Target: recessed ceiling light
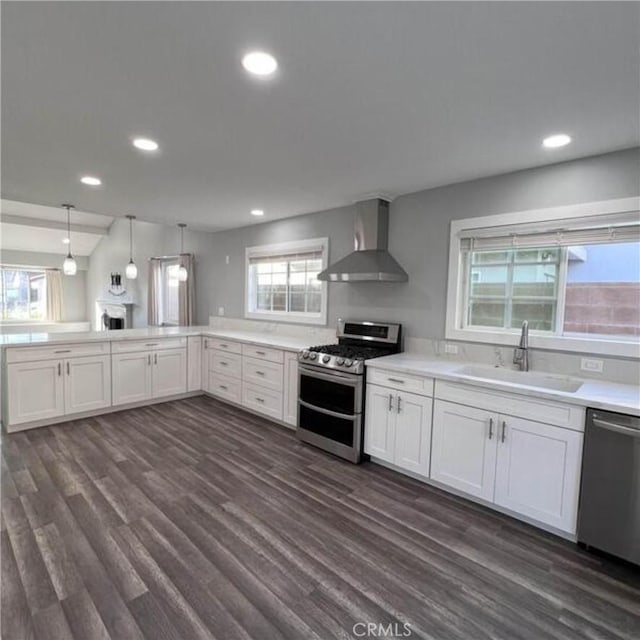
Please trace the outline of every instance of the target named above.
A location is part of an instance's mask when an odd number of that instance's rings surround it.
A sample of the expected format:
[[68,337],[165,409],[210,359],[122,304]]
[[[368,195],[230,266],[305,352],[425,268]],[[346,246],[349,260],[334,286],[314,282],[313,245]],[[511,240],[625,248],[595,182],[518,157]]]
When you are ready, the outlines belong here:
[[250,73],[261,76],[267,76],[272,74],[276,71],[278,64],[275,58],[266,52],[256,51],[245,55],[242,60],[243,67]]
[[254,216],[262,216],[264,215],[264,211],[260,209],[254,209],[249,213]]
[[90,176],[84,176],[81,178],[81,182],[86,185],[91,186],[100,186],[102,183],[100,179],[96,177]]
[[560,134],[556,134],[546,137],[543,141],[543,146],[547,148],[557,148],[565,146],[571,142],[571,137],[566,134],[562,133]]
[[137,148],[141,150],[148,151],[156,151],[159,147],[158,143],[153,140],[146,138],[135,138],[133,141],[133,145]]
[[70,243],[70,239],[67,237],[66,237],[62,239],[62,243],[64,244],[68,244]]

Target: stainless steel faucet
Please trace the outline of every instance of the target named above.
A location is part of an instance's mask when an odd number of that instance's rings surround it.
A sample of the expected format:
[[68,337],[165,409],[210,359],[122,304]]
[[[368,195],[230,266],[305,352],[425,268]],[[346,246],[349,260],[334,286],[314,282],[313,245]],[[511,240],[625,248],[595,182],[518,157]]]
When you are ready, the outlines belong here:
[[522,371],[529,371],[528,344],[528,334],[529,324],[526,319],[522,324],[521,335],[519,343],[519,346],[514,349],[513,363],[518,365],[519,369]]

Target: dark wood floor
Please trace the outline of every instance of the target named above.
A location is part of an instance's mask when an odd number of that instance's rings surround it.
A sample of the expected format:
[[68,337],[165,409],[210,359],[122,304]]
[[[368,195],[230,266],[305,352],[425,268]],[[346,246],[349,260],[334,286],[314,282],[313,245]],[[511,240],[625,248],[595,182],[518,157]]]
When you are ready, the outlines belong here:
[[291,432],[202,396],[3,437],[1,558],[2,564],[1,622],[3,640],[50,639],[185,640],[210,638],[305,639],[352,638],[365,629],[356,623],[409,623],[413,637],[442,640],[499,638],[510,639],[640,639],[640,571],[586,554],[576,546],[372,464],[353,466],[297,442]]

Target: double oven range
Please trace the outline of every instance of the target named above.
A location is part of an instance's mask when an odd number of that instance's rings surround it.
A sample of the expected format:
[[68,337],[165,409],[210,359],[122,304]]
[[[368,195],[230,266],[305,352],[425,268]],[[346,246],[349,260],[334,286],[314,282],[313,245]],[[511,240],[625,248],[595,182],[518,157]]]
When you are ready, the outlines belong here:
[[337,333],[338,344],[312,347],[299,353],[299,389],[297,435],[299,439],[358,464],[362,458],[365,394],[365,360],[395,353],[401,351],[401,324],[339,320]]

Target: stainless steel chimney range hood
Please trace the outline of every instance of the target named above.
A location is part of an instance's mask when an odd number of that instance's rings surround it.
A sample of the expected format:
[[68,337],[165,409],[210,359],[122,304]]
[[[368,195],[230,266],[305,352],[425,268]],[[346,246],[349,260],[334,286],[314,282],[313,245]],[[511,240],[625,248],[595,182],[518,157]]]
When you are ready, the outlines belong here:
[[355,251],[330,266],[318,274],[318,279],[322,281],[341,282],[361,282],[365,281],[404,282],[408,281],[408,274],[393,257],[388,251],[389,202],[377,198],[356,203],[356,216],[354,230]]

